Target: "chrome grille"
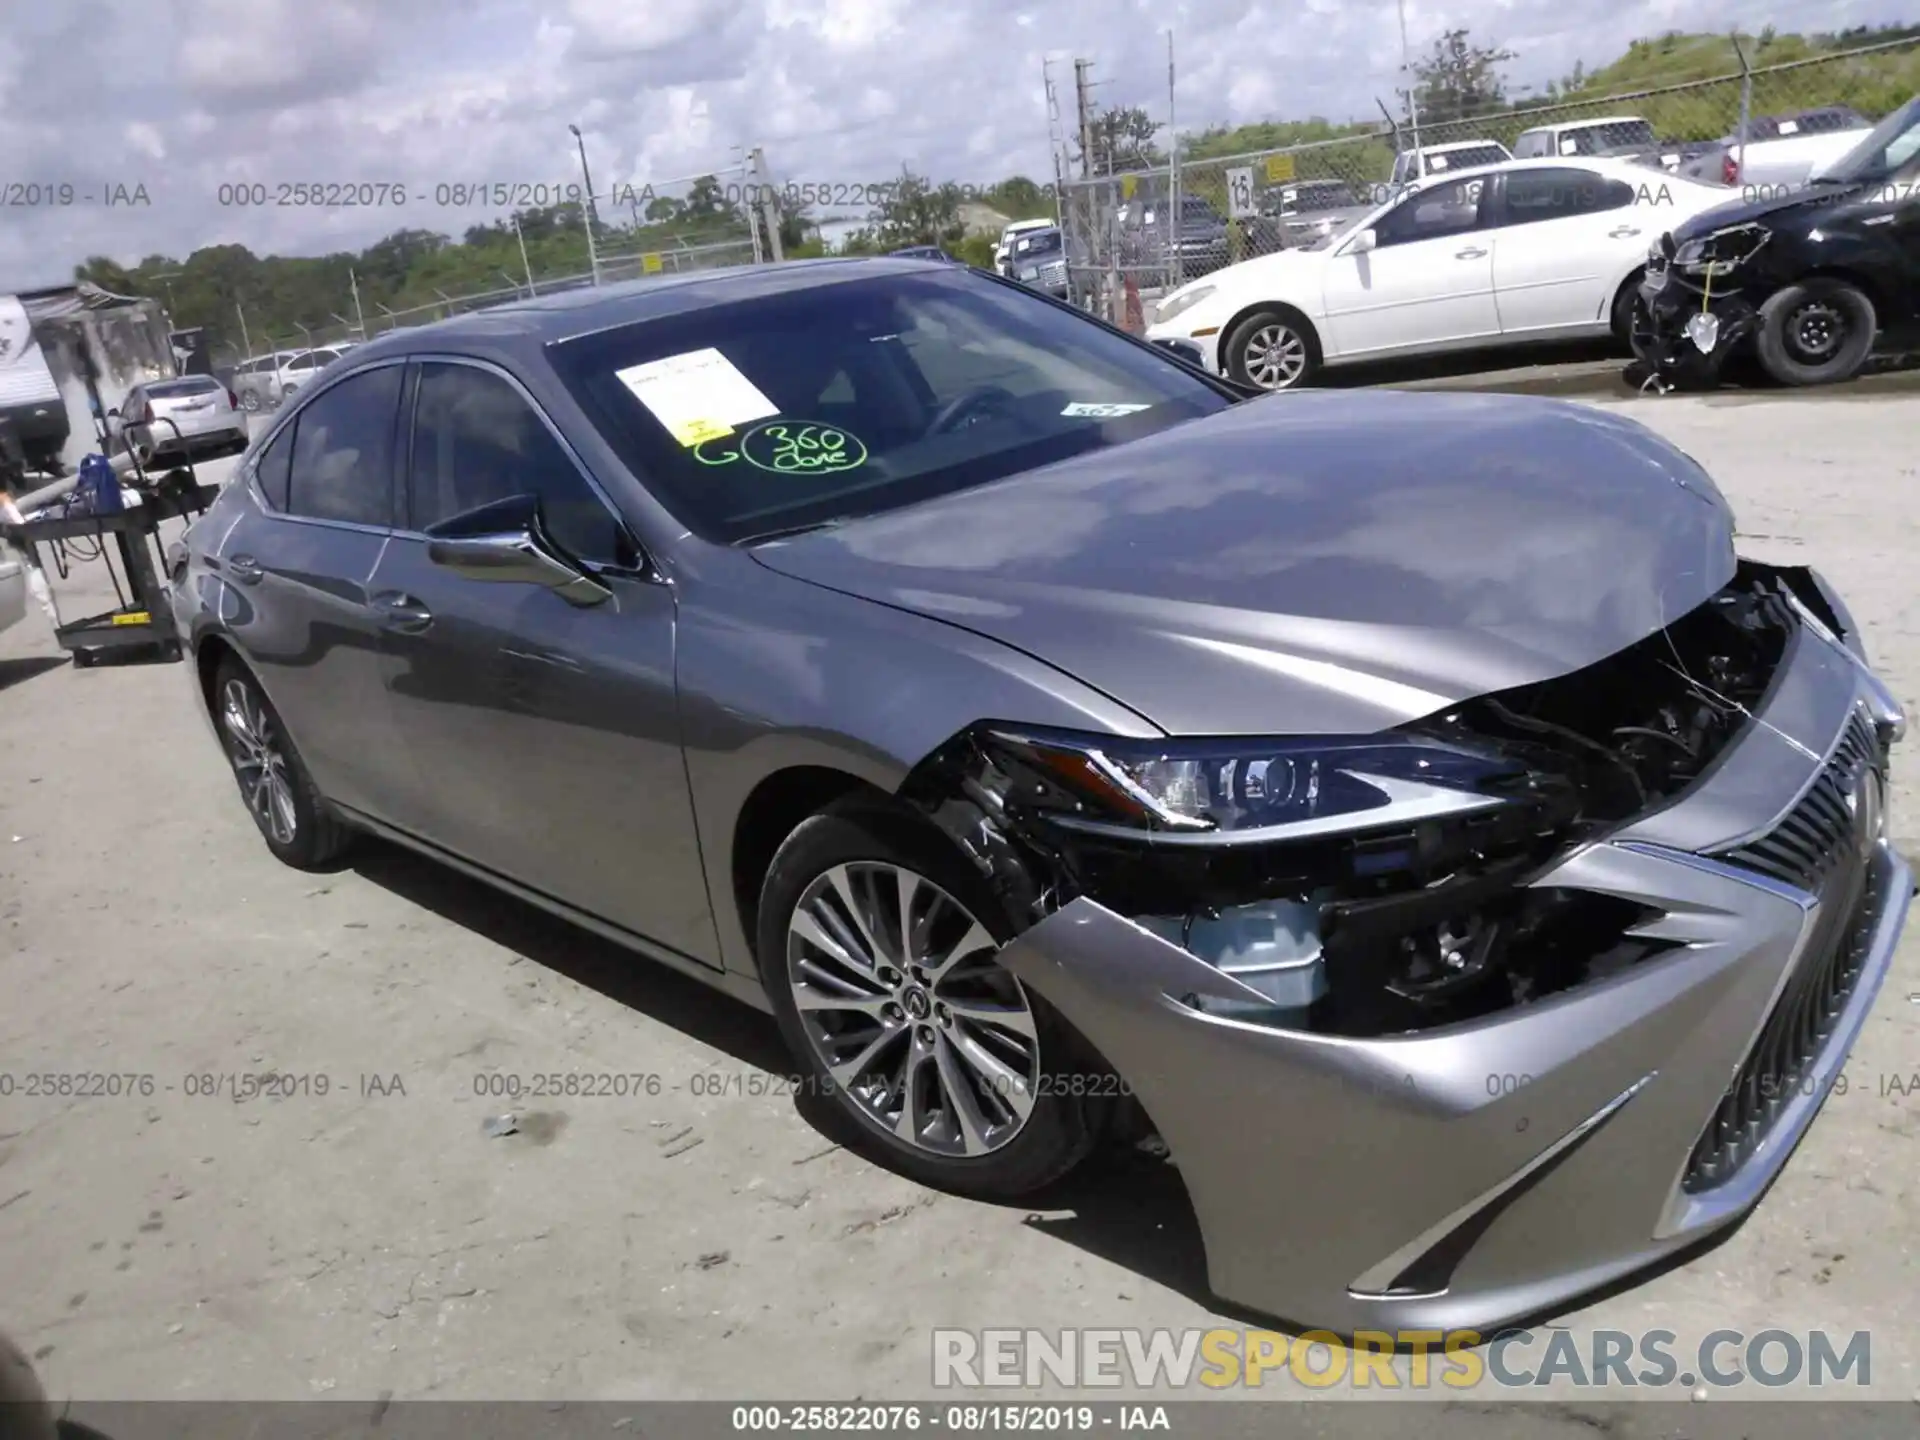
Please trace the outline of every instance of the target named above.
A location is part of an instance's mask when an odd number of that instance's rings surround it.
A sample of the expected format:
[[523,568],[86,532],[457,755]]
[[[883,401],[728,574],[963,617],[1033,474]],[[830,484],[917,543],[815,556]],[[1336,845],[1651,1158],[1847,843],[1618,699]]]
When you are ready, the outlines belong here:
[[1856,711],[1827,763],[1796,806],[1768,834],[1724,854],[1721,858],[1809,892],[1816,892],[1838,858],[1851,850],[1854,819],[1849,799],[1862,771],[1878,762],[1880,747],[1869,721]]
[[1826,1045],[1862,974],[1882,896],[1870,861],[1849,845],[1850,856],[1829,880],[1835,894],[1826,898],[1814,933],[1746,1059],[1691,1154],[1681,1185],[1685,1193],[1698,1194],[1727,1183],[1753,1155],[1796,1094],[1810,1092],[1812,1067]]
[[1816,896],[1819,907],[1796,964],[1752,1046],[1691,1155],[1681,1185],[1695,1195],[1727,1183],[1756,1152],[1794,1097],[1809,1088],[1813,1068],[1860,980],[1881,901],[1872,846],[1882,832],[1885,754],[1873,726],[1857,710],[1813,783],[1789,813],[1767,834],[1720,857]]

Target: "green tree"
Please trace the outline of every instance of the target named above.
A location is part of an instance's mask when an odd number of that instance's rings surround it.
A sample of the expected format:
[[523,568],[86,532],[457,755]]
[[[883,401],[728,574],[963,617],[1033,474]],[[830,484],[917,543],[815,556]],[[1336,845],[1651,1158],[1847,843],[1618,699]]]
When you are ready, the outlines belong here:
[[1161,127],[1141,107],[1117,107],[1094,116],[1089,123],[1087,155],[1075,155],[1075,163],[1097,175],[1108,175],[1127,170],[1146,168],[1166,163],[1166,156],[1154,146],[1153,141]]
[[904,169],[879,206],[869,216],[876,246],[886,250],[919,244],[956,246],[966,232],[960,213],[963,191],[951,182],[935,186],[928,178]]
[[1422,124],[1439,123],[1482,116],[1505,107],[1506,99],[1500,66],[1516,57],[1509,51],[1470,44],[1465,27],[1452,29],[1434,41],[1428,59],[1415,65],[1416,95]]

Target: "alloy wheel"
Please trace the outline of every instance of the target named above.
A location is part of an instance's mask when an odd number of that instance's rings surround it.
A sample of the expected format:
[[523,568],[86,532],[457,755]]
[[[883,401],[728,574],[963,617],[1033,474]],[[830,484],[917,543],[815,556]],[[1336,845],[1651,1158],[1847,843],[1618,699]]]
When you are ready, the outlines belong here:
[[1798,307],[1787,317],[1783,334],[1796,357],[1805,363],[1820,364],[1830,359],[1846,340],[1849,329],[1849,321],[1839,308],[1823,300],[1815,300]]
[[225,684],[221,719],[229,742],[228,752],[246,802],[260,828],[278,845],[290,845],[295,837],[297,825],[291,769],[275,725],[256,689],[236,678]]
[[802,1027],[829,1075],[865,1120],[919,1150],[944,1157],[971,1158],[997,1151],[1018,1136],[1032,1112],[1039,1079],[1039,1047],[1034,1013],[1019,982],[994,960],[999,944],[959,901],[924,876],[888,862],[854,862],[830,867],[804,890],[788,921],[787,978]]
[[1277,322],[1260,327],[1249,336],[1244,347],[1243,364],[1249,379],[1255,384],[1270,390],[1287,388],[1298,381],[1306,370],[1307,352],[1304,338],[1289,326]]

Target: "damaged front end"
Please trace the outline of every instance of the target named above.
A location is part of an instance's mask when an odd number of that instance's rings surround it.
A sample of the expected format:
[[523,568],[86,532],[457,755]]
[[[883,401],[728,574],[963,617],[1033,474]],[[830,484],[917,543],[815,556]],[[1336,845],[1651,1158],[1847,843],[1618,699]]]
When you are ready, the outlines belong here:
[[1660,948],[1630,938],[1640,909],[1577,895],[1532,891],[1524,884],[1563,851],[1681,795],[1740,732],[1775,674],[1796,621],[1790,589],[1779,577],[1750,566],[1721,594],[1665,630],[1587,669],[1538,685],[1477,699],[1396,731],[1369,736],[1128,742],[983,723],[960,736],[918,768],[907,790],[992,879],[1010,913],[1034,923],[1081,895],[1194,954],[1236,981],[1236,1001],[1204,1000],[1202,1006],[1286,1028],[1359,1036],[1401,1033],[1481,1017],[1612,973]]
[[1650,249],[1633,326],[1632,341],[1636,355],[1650,370],[1651,378],[1674,388],[1708,388],[1718,383],[1729,360],[1746,346],[1761,325],[1764,294],[1748,292],[1743,283],[1754,273],[1771,237],[1765,227],[1748,222],[1677,243],[1668,233]]
[[[1855,834],[1844,910],[1815,925],[1829,880],[1801,890],[1751,871],[1740,845],[1768,831],[1835,765],[1834,796],[1882,774],[1899,713],[1862,661],[1849,617],[1813,574],[1743,563],[1724,591],[1643,641],[1570,675],[1473,700],[1380,735],[1134,741],[982,723],[927,757],[903,790],[963,848],[1025,927],[1001,959],[1054,1005],[1125,1080],[1180,1165],[1205,1236],[1214,1290],[1252,1308],[1334,1328],[1502,1322],[1608,1281],[1734,1217],[1811,1117],[1782,1104],[1767,1112],[1772,1138],[1724,1094],[1781,993],[1823,1011],[1768,1063],[1767,1085],[1801,1085],[1844,1052],[1889,959],[1911,889],[1876,804],[1871,832]],[[1274,1226],[1269,1209],[1284,1192],[1316,1225]],[[1554,1205],[1596,1211],[1570,1234]],[[1795,965],[1828,967],[1792,988]],[[1578,1150],[1585,1167],[1548,1184]],[[1706,1141],[1714,1123],[1744,1136]]]

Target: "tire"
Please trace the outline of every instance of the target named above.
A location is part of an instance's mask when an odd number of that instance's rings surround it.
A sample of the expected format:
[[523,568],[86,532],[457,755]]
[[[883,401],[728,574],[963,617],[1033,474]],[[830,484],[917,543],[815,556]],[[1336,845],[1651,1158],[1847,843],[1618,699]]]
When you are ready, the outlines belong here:
[[[778,849],[761,889],[756,941],[757,962],[784,1039],[846,1144],[893,1170],[937,1188],[986,1199],[1028,1194],[1064,1176],[1090,1152],[1106,1119],[1108,1085],[1075,1082],[1099,1069],[1075,1033],[992,957],[1015,930],[984,882],[924,823],[877,800],[832,806],[800,824]],[[914,879],[908,912],[917,918],[915,954],[946,958],[945,973],[901,965],[897,907],[881,924],[882,904],[899,905],[901,875]],[[828,1055],[853,1064],[872,1057],[861,1069],[835,1072]],[[860,927],[847,923],[857,907],[871,917]],[[991,1010],[1000,1023],[978,1023]],[[845,996],[860,1008],[832,1004]]]
[[316,788],[276,710],[251,674],[231,656],[219,665],[214,686],[214,720],[244,803],[271,852],[284,863],[301,871],[329,868],[348,848],[354,833],[341,822]]
[[241,405],[244,410],[250,413],[257,413],[261,408],[260,398],[256,392],[246,391],[240,397]]
[[1610,312],[1610,328],[1617,341],[1639,354],[1635,342],[1635,318],[1642,305],[1639,289],[1645,270],[1636,270],[1623,284],[1614,299]]
[[1317,337],[1309,325],[1298,317],[1278,309],[1264,309],[1244,318],[1227,337],[1222,350],[1225,371],[1234,379],[1272,391],[1294,388],[1309,380],[1320,365]]
[[1763,305],[1755,349],[1763,367],[1773,381],[1794,387],[1836,383],[1852,378],[1864,366],[1872,350],[1878,326],[1876,311],[1870,299],[1856,287],[1839,279],[1817,278],[1781,289]]

